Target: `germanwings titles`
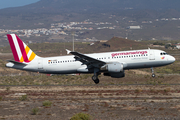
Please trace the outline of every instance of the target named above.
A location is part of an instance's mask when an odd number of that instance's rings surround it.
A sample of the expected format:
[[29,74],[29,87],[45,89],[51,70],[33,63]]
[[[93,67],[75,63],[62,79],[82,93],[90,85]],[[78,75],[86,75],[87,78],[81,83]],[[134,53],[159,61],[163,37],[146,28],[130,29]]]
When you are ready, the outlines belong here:
[[111,56],[113,57],[123,55],[128,55],[141,54],[142,55],[147,54],[147,51],[136,51],[132,52],[126,52],[116,53],[112,53]]
[[147,68],[151,68],[152,72],[152,77],[155,77],[154,70],[153,72],[153,67],[157,67],[171,64],[175,61],[174,57],[161,50],[151,49],[140,50],[126,51],[108,52],[104,53],[84,54],[77,52],[67,50],[68,55],[70,52],[72,55],[67,56],[47,57],[45,58],[37,56],[17,35],[13,34],[9,34],[7,35],[9,42],[14,58],[14,60],[8,60],[9,63],[6,64],[6,67],[12,68],[29,71],[42,73],[49,74],[62,74],[85,73],[93,73],[92,80],[97,84],[99,83],[98,74],[99,76],[102,72],[105,76],[110,76],[114,78],[121,78],[125,76],[125,75],[124,71],[130,69]]

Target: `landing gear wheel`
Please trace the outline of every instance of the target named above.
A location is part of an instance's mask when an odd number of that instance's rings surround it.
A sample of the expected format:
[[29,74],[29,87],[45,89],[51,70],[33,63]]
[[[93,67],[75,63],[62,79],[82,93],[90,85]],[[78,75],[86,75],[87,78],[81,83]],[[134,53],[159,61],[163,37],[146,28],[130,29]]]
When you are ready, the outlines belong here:
[[154,71],[152,66],[151,68],[152,75],[153,79],[155,76]]
[[96,85],[97,83],[98,85],[99,81],[98,76],[94,75],[93,74],[92,79]]
[[97,80],[99,78],[95,75],[93,75],[92,78],[93,81]]
[[98,84],[99,83],[99,79],[97,79],[93,81],[95,82],[93,83]]
[[153,79],[155,76],[154,72],[152,75]]

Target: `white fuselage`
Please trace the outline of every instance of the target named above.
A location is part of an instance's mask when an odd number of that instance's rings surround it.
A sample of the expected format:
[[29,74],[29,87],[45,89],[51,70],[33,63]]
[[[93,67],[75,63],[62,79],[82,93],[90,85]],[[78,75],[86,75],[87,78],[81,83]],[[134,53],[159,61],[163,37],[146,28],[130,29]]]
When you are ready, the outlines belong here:
[[[175,58],[171,55],[167,55],[164,51],[152,49],[145,49],[143,50],[121,51],[115,52],[98,53],[90,54],[85,54],[88,56],[99,60],[108,63],[106,64],[116,62],[123,63],[123,68],[124,70],[128,69],[132,69],[145,68],[162,66],[170,64],[174,62]],[[50,57],[44,58],[38,57],[31,62],[25,65],[21,65],[12,63],[7,63],[6,66],[12,68],[37,72],[51,74],[63,74],[82,73],[91,73],[91,71],[88,71],[87,66],[78,61],[75,61],[74,56],[74,55],[69,55],[71,56],[66,56]]]

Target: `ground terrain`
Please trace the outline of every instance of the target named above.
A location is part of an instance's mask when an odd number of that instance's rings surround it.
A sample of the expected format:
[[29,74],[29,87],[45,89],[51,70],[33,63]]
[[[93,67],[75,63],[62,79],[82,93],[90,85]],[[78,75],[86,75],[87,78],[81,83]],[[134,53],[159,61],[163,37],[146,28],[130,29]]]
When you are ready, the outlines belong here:
[[[105,86],[97,85],[90,85],[86,86],[20,86],[0,87],[0,96],[2,96],[2,100],[0,102],[0,119],[7,119],[11,120],[24,119],[30,120],[31,119],[35,119],[56,120],[54,119],[63,120],[69,120],[73,115],[81,112],[90,114],[94,120],[117,120],[138,119],[142,120],[147,119],[158,119],[156,120],[165,119],[171,120],[174,119],[180,119],[179,113],[180,111],[180,92],[179,85],[116,85],[109,85]],[[48,100],[52,102],[52,106],[48,107],[43,106],[43,101]],[[39,108],[37,115],[32,115],[32,109]],[[26,94],[28,98],[24,100],[19,99]]]

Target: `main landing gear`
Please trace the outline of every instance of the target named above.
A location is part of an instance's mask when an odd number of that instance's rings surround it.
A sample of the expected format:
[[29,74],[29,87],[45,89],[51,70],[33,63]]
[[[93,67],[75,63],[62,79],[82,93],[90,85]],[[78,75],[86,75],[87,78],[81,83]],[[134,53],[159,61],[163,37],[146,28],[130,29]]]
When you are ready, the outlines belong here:
[[99,70],[100,69],[95,68],[94,71],[94,76],[93,74],[92,79],[96,85],[97,84],[99,83],[98,75],[100,75]]
[[151,70],[153,79],[155,76],[155,74],[152,66]]
[[99,83],[98,75],[93,75],[92,78],[92,79],[96,85],[97,84]]

